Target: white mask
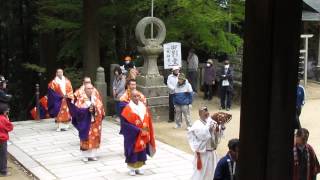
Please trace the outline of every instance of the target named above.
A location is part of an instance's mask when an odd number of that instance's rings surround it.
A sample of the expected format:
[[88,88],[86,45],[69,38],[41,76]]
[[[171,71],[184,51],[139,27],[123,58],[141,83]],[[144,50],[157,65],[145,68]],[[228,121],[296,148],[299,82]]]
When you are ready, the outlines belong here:
[[209,63],[206,64],[208,68],[209,67],[212,65]]
[[129,64],[131,62],[129,61],[125,61],[125,64]]

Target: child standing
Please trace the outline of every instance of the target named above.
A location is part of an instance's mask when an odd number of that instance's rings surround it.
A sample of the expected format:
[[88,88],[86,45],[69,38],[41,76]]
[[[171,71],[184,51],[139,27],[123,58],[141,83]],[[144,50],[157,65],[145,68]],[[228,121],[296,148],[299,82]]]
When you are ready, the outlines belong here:
[[0,177],[9,176],[10,174],[7,170],[7,142],[9,138],[8,132],[9,132],[13,130],[13,126],[8,117],[9,111],[9,106],[6,104],[0,103]]

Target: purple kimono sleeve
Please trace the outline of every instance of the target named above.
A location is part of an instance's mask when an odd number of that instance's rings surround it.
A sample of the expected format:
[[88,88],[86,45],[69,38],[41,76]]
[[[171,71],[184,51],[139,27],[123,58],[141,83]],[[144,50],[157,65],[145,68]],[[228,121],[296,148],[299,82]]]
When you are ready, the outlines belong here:
[[71,99],[67,99],[67,103],[68,105],[69,111],[72,117],[72,123],[79,133],[79,139],[83,141],[88,139],[90,127],[91,127],[91,114],[88,109],[89,108],[79,108],[72,103],[71,104]]
[[117,107],[119,111],[118,113],[120,114],[118,114],[120,118],[120,130],[119,134],[123,134],[123,128],[121,128],[125,126],[122,126],[122,124],[125,120],[126,121],[122,116],[121,117],[122,111],[127,104],[128,106],[128,103],[126,102],[119,102],[118,104],[117,102]]
[[61,105],[63,97],[54,91],[53,89],[49,88],[48,89],[48,110],[50,117],[55,118],[58,114],[60,110]]

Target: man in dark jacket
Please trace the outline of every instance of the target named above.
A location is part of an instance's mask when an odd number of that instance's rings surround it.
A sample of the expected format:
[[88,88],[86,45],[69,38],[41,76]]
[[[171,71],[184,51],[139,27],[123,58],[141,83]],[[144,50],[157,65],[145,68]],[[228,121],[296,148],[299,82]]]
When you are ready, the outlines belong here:
[[238,159],[238,155],[240,143],[241,142],[237,139],[232,139],[228,142],[228,146],[229,150],[226,156],[223,157],[218,163],[215,171],[214,178],[213,180],[235,180],[236,176],[236,162]]
[[231,103],[233,91],[233,70],[230,66],[230,64],[228,60],[226,60],[225,59],[223,68],[221,69],[219,73],[220,77],[220,84],[219,82],[220,90],[220,99],[221,105],[220,109],[225,109],[228,111],[229,111],[231,107]]

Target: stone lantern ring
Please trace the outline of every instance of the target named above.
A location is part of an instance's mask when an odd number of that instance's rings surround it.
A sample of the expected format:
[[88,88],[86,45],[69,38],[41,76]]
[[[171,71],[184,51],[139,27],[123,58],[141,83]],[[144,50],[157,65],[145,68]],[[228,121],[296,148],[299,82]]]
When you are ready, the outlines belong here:
[[[163,21],[158,18],[154,17],[145,17],[139,21],[136,27],[135,32],[136,37],[140,45],[140,46],[137,47],[138,52],[141,53],[144,59],[144,64],[142,70],[141,75],[147,77],[151,77],[160,76],[157,64],[157,59],[160,53],[163,52],[163,48],[161,44],[164,42],[166,34],[166,29],[164,24]],[[153,24],[157,30],[157,35],[153,38],[146,38],[145,34],[146,28],[149,24]],[[136,82],[139,83],[139,77]]]
[[[163,22],[163,21],[158,18],[154,17],[146,17],[142,19],[138,22],[138,23],[135,30],[135,34],[138,41],[141,45],[148,46],[154,46],[156,47],[161,45],[165,39],[166,35],[166,28]],[[152,24],[156,27],[157,31],[157,35],[153,38],[146,38],[145,34],[146,28],[146,27],[151,24]]]

